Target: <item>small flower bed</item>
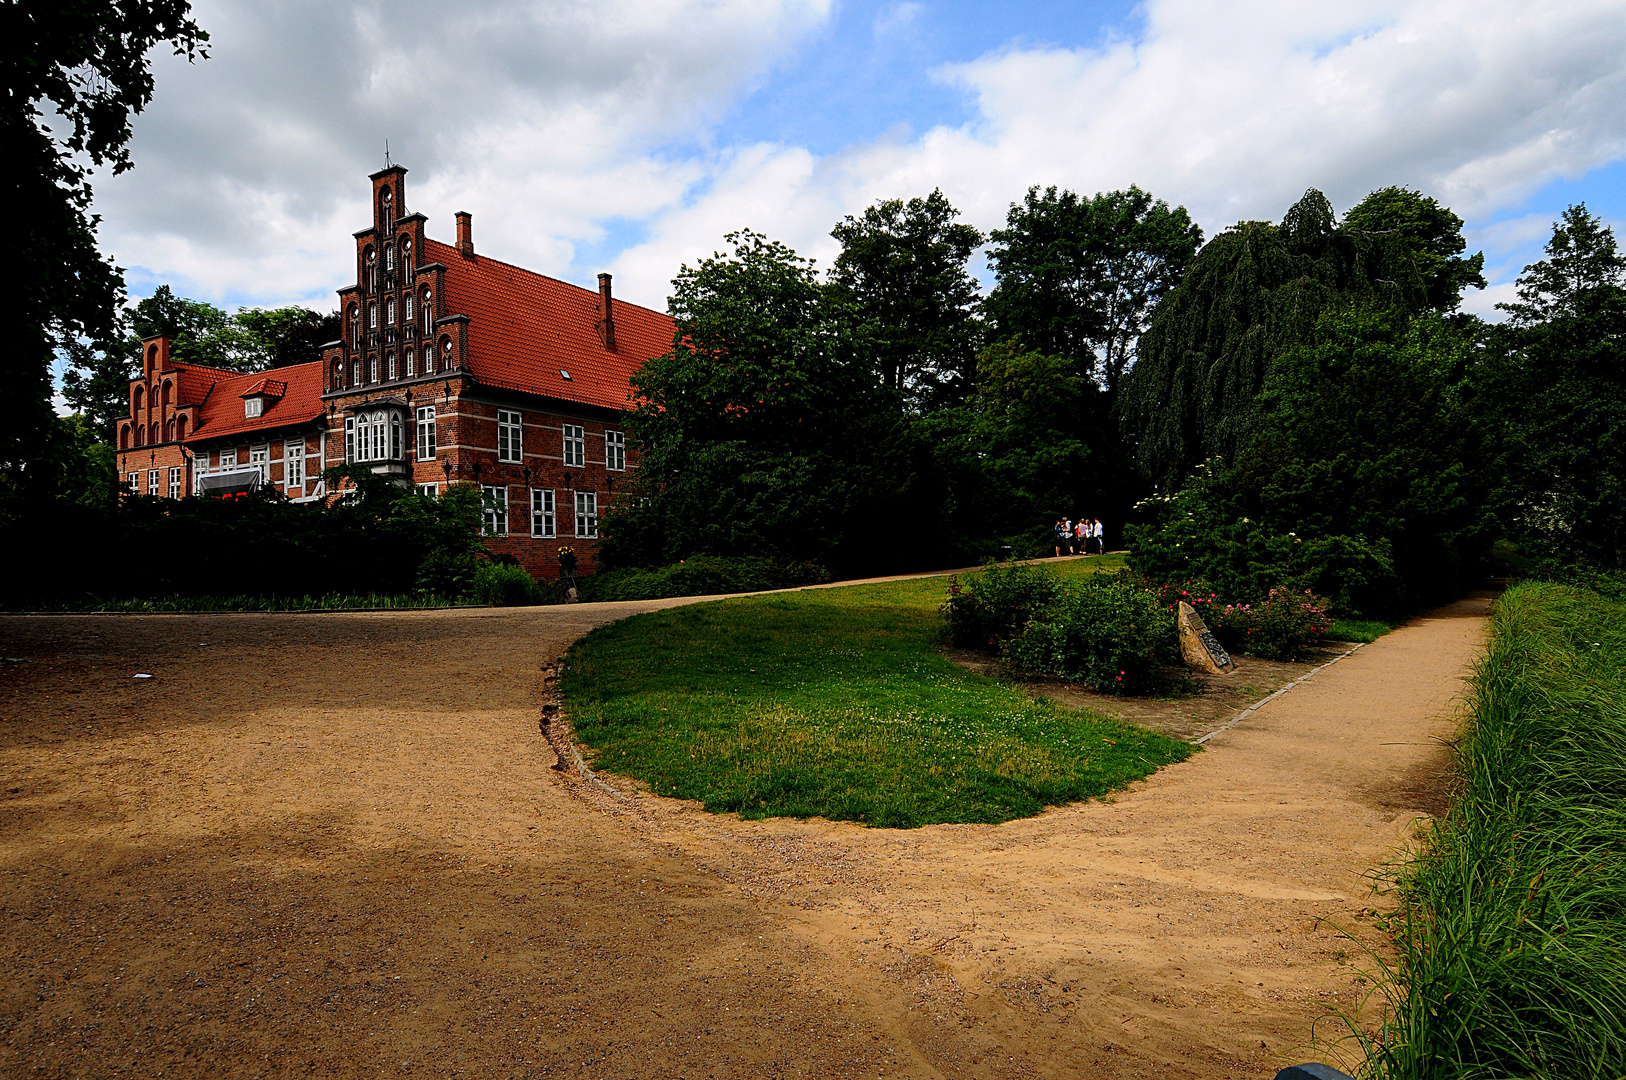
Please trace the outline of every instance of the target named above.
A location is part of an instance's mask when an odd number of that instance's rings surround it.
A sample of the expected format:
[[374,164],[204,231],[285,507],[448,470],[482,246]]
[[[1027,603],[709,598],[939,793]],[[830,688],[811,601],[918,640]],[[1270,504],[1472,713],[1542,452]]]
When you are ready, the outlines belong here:
[[1319,646],[1332,622],[1327,612],[1328,601],[1306,590],[1301,593],[1285,588],[1273,588],[1261,603],[1226,602],[1204,581],[1162,587],[1160,598],[1165,608],[1173,612],[1181,601],[1188,602],[1229,652],[1275,660],[1292,660],[1301,658],[1311,649]]

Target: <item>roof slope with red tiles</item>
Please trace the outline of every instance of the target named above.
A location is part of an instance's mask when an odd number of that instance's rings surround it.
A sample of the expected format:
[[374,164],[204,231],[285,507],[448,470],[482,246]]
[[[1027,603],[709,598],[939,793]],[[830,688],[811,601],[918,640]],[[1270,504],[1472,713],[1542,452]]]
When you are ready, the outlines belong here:
[[618,300],[612,300],[616,351],[607,350],[599,330],[599,293],[482,256],[467,260],[452,246],[426,239],[424,256],[447,266],[444,291],[447,312],[470,316],[469,363],[479,383],[615,409],[628,407],[631,376],[646,360],[670,352],[673,344],[673,321],[665,314]]
[[[322,390],[322,362],[314,361],[275,369],[275,380],[264,372],[244,374],[227,373],[215,381],[201,404],[197,421],[185,442],[198,443],[233,435],[263,433],[311,422],[323,415]],[[265,396],[262,416],[251,418],[244,416],[244,398],[257,390],[264,392],[266,383],[285,383],[285,392],[280,396]],[[193,368],[195,372],[209,369]]]
[[224,379],[235,377],[238,373],[232,371],[185,363],[171,362],[170,367],[178,371],[180,375],[176,398],[176,403],[183,406],[200,404],[207,397],[214,384]]

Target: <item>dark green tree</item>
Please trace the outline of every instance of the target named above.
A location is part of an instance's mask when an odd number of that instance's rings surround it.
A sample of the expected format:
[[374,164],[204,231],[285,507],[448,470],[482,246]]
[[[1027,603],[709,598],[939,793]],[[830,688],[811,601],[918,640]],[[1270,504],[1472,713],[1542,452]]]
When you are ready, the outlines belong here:
[[1458,216],[1432,198],[1414,190],[1392,186],[1372,192],[1344,216],[1343,227],[1371,233],[1394,234],[1410,249],[1426,293],[1429,308],[1450,313],[1459,307],[1463,290],[1471,286],[1482,290],[1487,284],[1482,272],[1484,259],[1482,251],[1466,258],[1461,256],[1467,245],[1461,234],[1463,222]]
[[0,441],[0,515],[22,513],[16,500],[49,497],[44,470],[30,470],[44,453],[52,421],[50,369],[53,359],[79,340],[113,343],[122,292],[122,274],[97,251],[89,179],[92,168],[130,169],[131,117],[149,104],[154,87],[148,54],[156,44],[167,43],[188,59],[201,55],[207,36],[191,18],[187,0],[16,0],[0,6],[0,75],[5,93],[0,109],[0,144],[8,147],[7,166],[0,174],[0,202],[17,210],[3,240],[13,329],[0,373],[0,410],[8,417]]
[[1011,542],[1024,555],[1049,551],[1051,525],[1057,517],[1112,519],[1115,526],[1127,504],[1120,485],[1133,474],[1117,453],[1107,391],[1077,371],[1072,360],[1027,350],[1020,339],[1009,339],[986,348],[978,357],[976,389],[963,409],[933,418],[931,426],[940,464],[952,486],[952,523],[966,548],[975,554],[978,536]]
[[1125,380],[1119,404],[1124,430],[1134,444],[1141,471],[1164,492],[1175,491],[1198,463],[1214,457],[1231,463],[1258,433],[1261,416],[1256,402],[1275,358],[1288,349],[1309,341],[1322,313],[1336,306],[1378,306],[1406,315],[1428,309],[1427,293],[1408,242],[1395,232],[1372,232],[1337,225],[1331,204],[1313,188],[1275,224],[1242,221],[1205,244],[1179,283],[1157,307],[1140,342],[1137,362]]
[[846,216],[830,233],[843,246],[829,275],[833,285],[844,293],[854,311],[863,348],[872,353],[882,385],[924,408],[961,399],[969,389],[980,335],[975,311],[980,291],[967,269],[968,260],[985,238],[972,226],[957,222],[959,213],[937,189],[925,198],[883,200],[866,209],[861,217]]
[[1011,205],[1005,229],[993,231],[989,260],[997,281],[984,306],[997,338],[1020,336],[1026,348],[1072,360],[1078,370],[1114,392],[1134,360],[1136,343],[1158,301],[1178,283],[1202,241],[1202,232],[1182,207],[1173,208],[1135,186],[1083,199],[1069,190],[1030,188],[1021,204]]
[[1579,205],[1567,209],[1546,247],[1548,258],[1526,267],[1518,282],[1519,302],[1503,306],[1514,316],[1499,334],[1500,347],[1486,370],[1483,398],[1492,419],[1501,426],[1515,451],[1508,458],[1509,483],[1517,508],[1509,538],[1527,549],[1533,545],[1550,555],[1615,567],[1626,565],[1626,323],[1626,261],[1619,256],[1613,232]]
[[1618,289],[1626,284],[1626,259],[1619,253],[1614,233],[1580,203],[1567,207],[1545,248],[1547,258],[1525,267],[1517,285],[1519,302],[1496,305],[1509,312],[1515,324],[1528,326],[1566,314],[1575,314],[1580,299],[1597,289]]
[[915,559],[934,522],[915,520],[937,502],[921,493],[929,454],[892,391],[885,389],[857,342],[853,314],[841,291],[823,285],[809,260],[757,233],[742,231],[726,237],[734,249],[680,270],[668,306],[677,323],[673,351],[646,363],[632,379],[640,403],[627,422],[642,455],[631,495],[606,521],[605,559],[618,566],[669,563],[693,554],[750,555],[819,562],[839,573]]
[[1148,500],[1150,526],[1133,530],[1131,565],[1161,581],[1205,580],[1227,600],[1257,601],[1278,585],[1331,597],[1341,610],[1389,618],[1454,595],[1470,579],[1497,532],[1499,454],[1476,415],[1471,375],[1480,349],[1480,326],[1429,315],[1413,319],[1387,305],[1353,305],[1325,310],[1306,341],[1287,350],[1273,366],[1261,399],[1262,428],[1233,464],[1214,462],[1200,468],[1178,494]]

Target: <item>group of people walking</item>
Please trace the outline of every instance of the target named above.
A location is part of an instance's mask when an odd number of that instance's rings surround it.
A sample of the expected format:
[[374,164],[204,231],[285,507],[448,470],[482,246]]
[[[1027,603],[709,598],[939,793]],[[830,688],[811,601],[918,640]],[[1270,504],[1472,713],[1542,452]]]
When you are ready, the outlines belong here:
[[1061,517],[1054,523],[1055,556],[1106,554],[1103,523],[1096,519],[1082,519],[1076,522]]

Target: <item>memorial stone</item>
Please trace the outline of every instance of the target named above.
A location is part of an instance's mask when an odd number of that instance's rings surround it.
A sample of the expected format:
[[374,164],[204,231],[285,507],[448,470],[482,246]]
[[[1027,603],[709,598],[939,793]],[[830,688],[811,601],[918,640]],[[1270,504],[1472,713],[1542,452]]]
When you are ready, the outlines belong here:
[[1189,603],[1181,601],[1178,608],[1177,623],[1182,655],[1188,665],[1195,669],[1216,674],[1229,674],[1237,669],[1234,661]]

